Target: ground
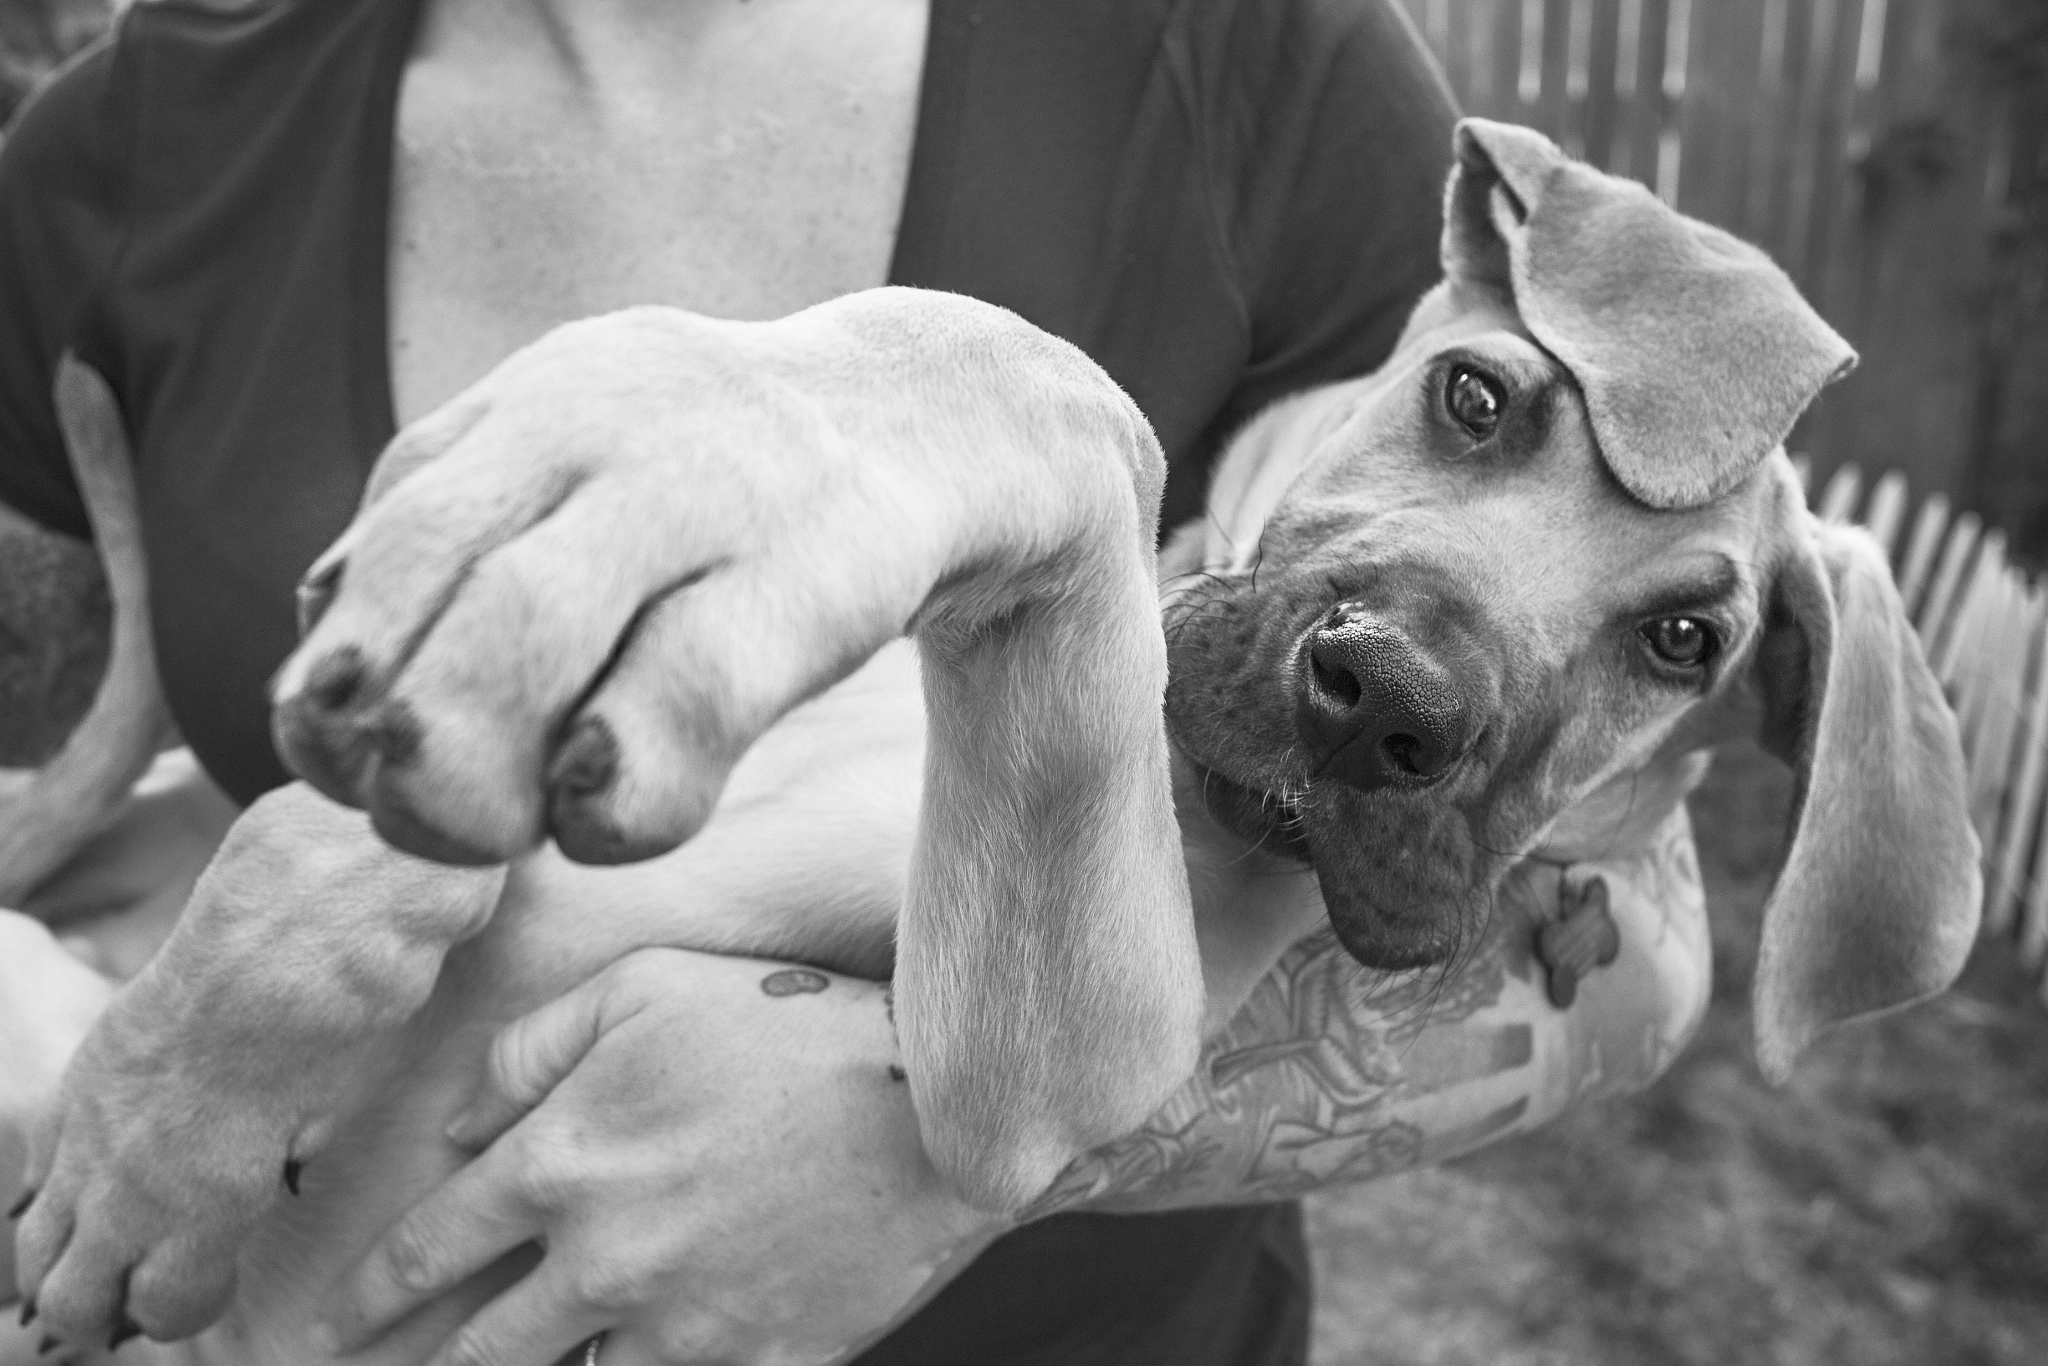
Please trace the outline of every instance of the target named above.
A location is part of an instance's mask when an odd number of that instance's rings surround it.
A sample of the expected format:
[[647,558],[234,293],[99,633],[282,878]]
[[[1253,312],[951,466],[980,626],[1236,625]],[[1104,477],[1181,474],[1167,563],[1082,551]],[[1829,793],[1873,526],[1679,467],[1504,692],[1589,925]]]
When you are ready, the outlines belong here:
[[1548,1130],[1437,1170],[1321,1196],[1309,1204],[1318,1282],[1315,1366],[1705,1366],[2037,1366],[2048,1361],[2048,1010],[2005,942],[1982,942],[1957,989],[1936,1000],[1822,1040],[1783,1091],[1765,1086],[1750,1060],[1747,994],[1760,907],[1779,860],[1789,781],[1777,764],[1748,749],[1725,758],[1693,804],[1714,922],[1716,997],[1700,1036],[1664,1079],[1639,1097],[1586,1108]]

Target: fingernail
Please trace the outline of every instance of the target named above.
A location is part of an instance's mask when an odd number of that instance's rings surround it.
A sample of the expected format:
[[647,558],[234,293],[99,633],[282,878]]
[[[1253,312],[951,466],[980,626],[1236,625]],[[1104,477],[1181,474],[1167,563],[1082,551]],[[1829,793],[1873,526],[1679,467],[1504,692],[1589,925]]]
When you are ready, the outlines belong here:
[[16,1220],[30,1207],[36,1198],[38,1192],[34,1189],[29,1189],[21,1197],[12,1208],[8,1210],[6,1217],[10,1220]]
[[300,1196],[300,1178],[304,1163],[296,1159],[286,1159],[283,1169],[283,1180],[290,1194],[295,1197]]
[[139,1325],[124,1317],[114,1329],[109,1339],[108,1350],[117,1351],[125,1343],[140,1335],[143,1331]]
[[31,1297],[24,1300],[19,1319],[20,1326],[25,1328],[33,1323],[37,1316],[37,1309],[35,1300]]

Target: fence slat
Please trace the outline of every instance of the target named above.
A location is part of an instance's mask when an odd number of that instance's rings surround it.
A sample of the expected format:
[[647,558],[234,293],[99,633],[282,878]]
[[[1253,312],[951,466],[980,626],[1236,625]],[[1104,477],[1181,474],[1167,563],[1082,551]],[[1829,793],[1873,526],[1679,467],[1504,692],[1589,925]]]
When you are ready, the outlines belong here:
[[1909,617],[1918,623],[1920,599],[1927,587],[1928,578],[1948,526],[1948,501],[1945,495],[1936,492],[1923,502],[1898,575],[1898,588]]
[[2029,668],[2023,714],[2012,744],[2019,757],[2016,775],[2001,815],[1999,831],[1991,852],[1996,871],[1986,879],[1986,928],[2001,934],[2009,929],[2026,888],[2024,879],[2034,835],[2039,827],[2044,775],[2048,775],[2048,596],[2037,588],[2030,590],[2034,624],[2027,637]]
[[1581,117],[1583,154],[1587,162],[1613,171],[1615,141],[1619,118],[1619,99],[1616,82],[1621,0],[1591,0],[1585,71],[1586,89]]
[[1976,548],[1982,521],[1974,514],[1966,511],[1954,519],[1932,581],[1928,588],[1916,623],[1923,646],[1931,661],[1941,632],[1947,624],[1971,552]]
[[[2044,803],[2041,819],[2034,825],[2035,853],[2020,918],[2018,953],[2022,964],[2030,971],[2039,971],[2048,955],[2048,803]],[[2044,992],[2048,992],[2048,978],[2044,978]]]
[[1883,551],[1888,561],[1894,560],[1898,533],[1902,524],[1907,501],[1908,486],[1905,477],[1897,471],[1890,471],[1883,475],[1873,489],[1864,517],[1864,524]]
[[1861,471],[1855,464],[1845,464],[1838,468],[1827,484],[1817,509],[1817,515],[1825,522],[1846,524],[1851,520],[1861,491]]
[[1991,599],[2004,566],[2004,533],[1995,527],[1983,534],[1961,598],[1950,616],[1949,627],[1935,636],[1930,653],[1930,663],[1937,678],[1947,686],[1957,677],[1957,662],[1966,644],[1973,644],[1975,633],[1982,628],[1981,616]]
[[[1659,152],[1667,115],[1667,98],[1662,87],[1668,36],[1669,0],[1629,0],[1635,10],[1636,38],[1633,54],[1624,53],[1622,60],[1634,60],[1623,146],[1626,155],[1621,169],[1634,178],[1655,188]],[[1625,9],[1623,19],[1631,17]]]

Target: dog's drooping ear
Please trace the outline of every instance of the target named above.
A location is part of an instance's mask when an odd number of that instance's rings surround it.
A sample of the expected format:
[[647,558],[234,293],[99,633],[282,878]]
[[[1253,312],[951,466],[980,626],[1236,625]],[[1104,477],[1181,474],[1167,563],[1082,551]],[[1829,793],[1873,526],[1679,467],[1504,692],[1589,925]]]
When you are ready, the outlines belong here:
[[1786,864],[1766,908],[1753,997],[1758,1062],[1767,1079],[1784,1081],[1799,1051],[1834,1023],[1911,1003],[1945,988],[1961,970],[1976,934],[1981,896],[1978,843],[1969,817],[1964,765],[1955,718],[1921,651],[1880,550],[1862,531],[1817,522],[1801,510],[1813,539],[1792,549],[1779,569],[1754,670],[1764,706],[1763,743],[1792,765],[1797,779],[1793,837]]
[[1699,506],[1735,487],[1785,438],[1795,420],[1822,387],[1854,366],[1856,353],[1803,300],[1790,280],[1762,252],[1716,228],[1676,213],[1642,186],[1570,160],[1544,136],[1517,126],[1467,118],[1456,128],[1456,163],[1447,194],[1443,262],[1449,277],[1507,290],[1529,333],[1568,368],[1584,394],[1593,433],[1606,464],[1630,495],[1655,508]]

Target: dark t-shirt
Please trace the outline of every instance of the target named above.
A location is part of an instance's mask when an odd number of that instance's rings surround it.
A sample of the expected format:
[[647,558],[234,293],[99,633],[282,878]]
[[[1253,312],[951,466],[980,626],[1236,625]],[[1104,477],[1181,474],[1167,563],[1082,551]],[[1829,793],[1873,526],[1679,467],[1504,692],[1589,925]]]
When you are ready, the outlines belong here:
[[[386,309],[389,197],[395,105],[420,0],[284,0],[215,11],[193,0],[166,0],[129,9],[117,32],[29,102],[0,152],[0,500],[61,533],[90,534],[58,435],[50,394],[56,357],[70,347],[111,380],[134,437],[160,669],[171,712],[206,769],[242,802],[287,779],[270,745],[264,684],[294,643],[293,584],[351,517],[364,479],[393,430]],[[1394,0],[933,0],[916,140],[890,279],[998,302],[1083,348],[1127,389],[1153,422],[1171,466],[1164,526],[1195,514],[1218,442],[1253,411],[1292,390],[1373,369],[1436,272],[1438,207],[1453,118],[1451,100]],[[1011,1236],[868,1360],[879,1362],[1273,1364],[1301,1359],[1305,1298],[1297,1215],[1270,1207],[1137,1217],[1066,1216]]]

